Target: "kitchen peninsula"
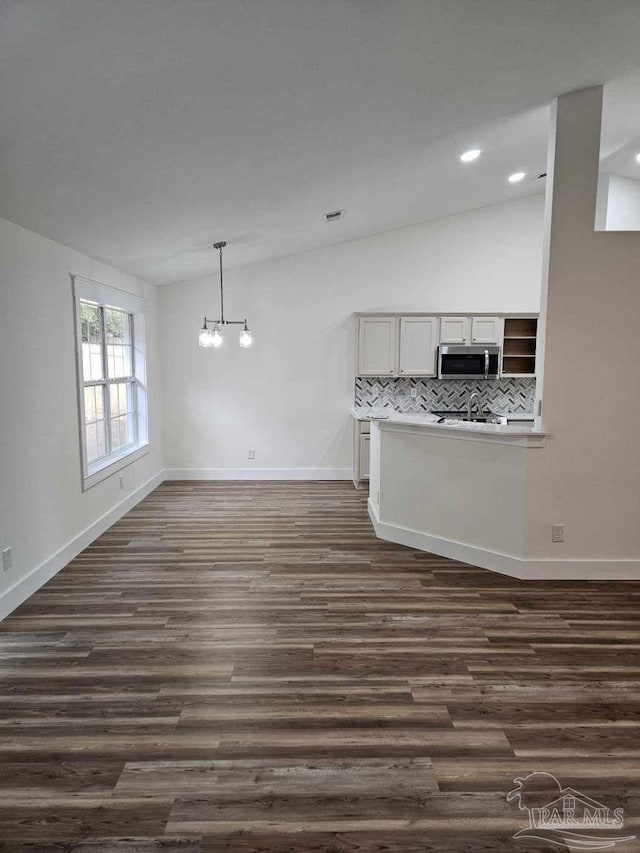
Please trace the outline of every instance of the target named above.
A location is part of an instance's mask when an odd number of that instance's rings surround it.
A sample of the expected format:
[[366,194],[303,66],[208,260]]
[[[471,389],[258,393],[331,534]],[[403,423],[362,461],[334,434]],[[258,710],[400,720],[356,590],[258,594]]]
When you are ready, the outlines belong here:
[[434,416],[390,413],[385,418],[372,420],[370,438],[370,482],[369,511],[377,535],[381,538],[493,570],[517,575],[525,545],[525,489],[529,468],[535,461],[535,450],[545,445],[545,434],[531,426],[461,422],[437,423]]

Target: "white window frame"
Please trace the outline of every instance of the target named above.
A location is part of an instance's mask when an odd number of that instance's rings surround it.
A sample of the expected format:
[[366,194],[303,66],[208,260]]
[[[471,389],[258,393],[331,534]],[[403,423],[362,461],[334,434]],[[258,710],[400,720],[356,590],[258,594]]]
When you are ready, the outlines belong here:
[[[82,490],[85,491],[131,464],[149,452],[147,402],[148,395],[146,373],[145,318],[145,299],[138,295],[96,282],[77,275],[72,275],[76,346],[76,381],[78,393],[78,403]],[[99,382],[85,382],[83,372],[81,315],[81,302],[92,302],[103,308],[113,308],[133,315],[132,342],[133,376],[118,378],[120,382],[133,382],[135,405],[135,429],[136,441],[88,464],[87,457],[84,394],[85,386],[93,384],[105,384],[105,407],[109,405],[109,380],[106,364],[106,339],[103,322],[104,380]],[[110,419],[106,417],[106,434],[110,429]]]

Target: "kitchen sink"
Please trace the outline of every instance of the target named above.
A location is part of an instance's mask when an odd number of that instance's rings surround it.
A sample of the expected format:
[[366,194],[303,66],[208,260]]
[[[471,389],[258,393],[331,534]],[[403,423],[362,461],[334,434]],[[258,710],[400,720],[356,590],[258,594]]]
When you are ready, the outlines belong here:
[[462,422],[481,423],[500,424],[500,416],[490,413],[485,416],[472,416],[470,420],[465,412],[447,412],[439,411],[432,414],[439,416],[439,422]]

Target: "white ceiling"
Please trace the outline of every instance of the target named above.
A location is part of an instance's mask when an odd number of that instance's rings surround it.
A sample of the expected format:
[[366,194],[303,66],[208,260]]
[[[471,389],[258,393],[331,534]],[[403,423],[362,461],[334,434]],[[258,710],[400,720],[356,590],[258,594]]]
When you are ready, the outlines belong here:
[[[313,248],[542,190],[541,180],[508,185],[506,175],[520,168],[533,177],[545,168],[547,105],[555,95],[599,82],[608,83],[603,142],[609,165],[621,173],[640,176],[632,155],[640,148],[640,2],[634,0],[107,0],[0,0],[0,216],[152,281],[165,283],[200,275],[216,269],[215,239],[229,240],[225,263],[235,265]],[[457,154],[477,144],[486,152],[477,163],[461,166]],[[345,219],[327,225],[324,212],[345,207]]]

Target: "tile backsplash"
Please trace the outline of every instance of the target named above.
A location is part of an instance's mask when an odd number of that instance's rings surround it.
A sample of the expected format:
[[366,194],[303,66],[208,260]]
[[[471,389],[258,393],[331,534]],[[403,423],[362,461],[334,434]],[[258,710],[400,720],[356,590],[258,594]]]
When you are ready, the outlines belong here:
[[[355,381],[355,407],[378,407],[388,406],[399,412],[414,413],[425,411],[461,411],[466,408],[468,396],[473,392],[479,392],[483,408],[498,413],[534,413],[535,378],[502,378],[495,380],[443,380],[427,378],[370,378],[358,377]],[[415,387],[417,395],[414,399],[410,393]]]

